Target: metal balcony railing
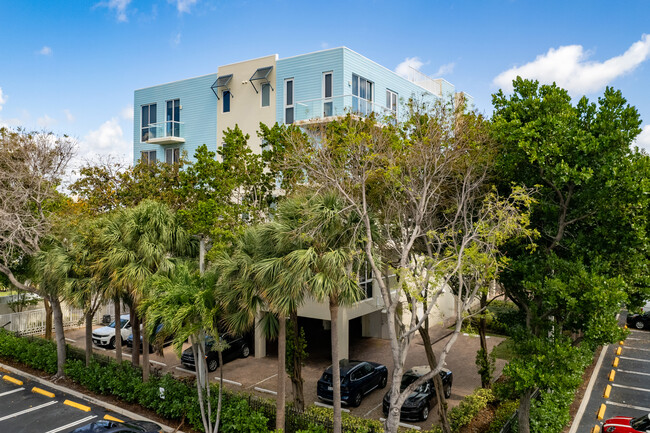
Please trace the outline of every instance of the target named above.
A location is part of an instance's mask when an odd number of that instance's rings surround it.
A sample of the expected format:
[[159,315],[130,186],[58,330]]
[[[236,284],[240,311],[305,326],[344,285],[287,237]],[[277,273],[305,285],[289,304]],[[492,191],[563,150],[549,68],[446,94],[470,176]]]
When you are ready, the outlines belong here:
[[341,95],[328,98],[320,98],[300,101],[296,101],[294,107],[294,122],[299,123],[307,123],[339,116],[343,116],[350,113],[362,116],[369,116],[372,112],[380,119],[389,116],[394,116],[397,114],[388,108],[375,102],[353,95]]
[[166,121],[164,122],[153,123],[144,128],[142,132],[144,141],[148,143],[163,144],[185,143],[184,134],[184,125],[182,122],[172,121]]

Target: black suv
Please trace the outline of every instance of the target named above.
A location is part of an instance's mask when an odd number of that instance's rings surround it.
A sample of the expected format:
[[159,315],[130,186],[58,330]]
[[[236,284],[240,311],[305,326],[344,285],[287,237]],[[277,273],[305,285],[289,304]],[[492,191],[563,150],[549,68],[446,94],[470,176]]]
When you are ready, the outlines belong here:
[[[429,379],[408,396],[401,409],[401,420],[423,421],[428,418],[430,409],[436,402],[435,398],[436,394],[433,379]],[[404,373],[400,387],[401,392],[420,377],[431,371],[428,366],[420,366],[411,369]],[[445,398],[451,397],[451,390],[453,379],[453,375],[451,371],[444,369],[439,372],[442,379],[443,387]],[[390,404],[390,391],[383,397],[383,412],[386,417]]]
[[633,327],[637,329],[648,329],[650,324],[650,312],[643,312],[645,313],[638,314],[628,315],[626,321],[629,328]]
[[[240,357],[245,358],[250,355],[250,349],[243,337],[235,337],[228,335],[222,335],[221,337],[230,346],[222,351],[222,355],[224,363]],[[212,349],[214,341],[213,337],[207,337],[205,343],[206,355],[206,359],[208,371],[213,372],[218,368],[219,364],[218,351]],[[195,369],[195,359],[191,347],[183,351],[181,358],[181,362],[186,368]]]
[[[360,405],[363,397],[376,388],[384,388],[387,383],[388,371],[385,366],[374,362],[341,360],[340,365],[341,387],[341,401],[351,406],[356,407]],[[317,384],[317,395],[319,399],[330,402],[333,401],[332,374],[332,367],[330,366],[322,375]]]

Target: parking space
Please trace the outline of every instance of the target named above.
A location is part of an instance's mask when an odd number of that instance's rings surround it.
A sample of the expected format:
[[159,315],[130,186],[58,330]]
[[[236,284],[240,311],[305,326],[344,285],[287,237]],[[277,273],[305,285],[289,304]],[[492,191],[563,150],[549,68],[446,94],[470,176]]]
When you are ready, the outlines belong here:
[[64,433],[69,432],[81,426],[104,418],[108,419],[129,420],[124,416],[111,412],[100,406],[91,404],[77,397],[30,380],[29,378],[9,372],[2,372],[2,378],[0,382],[0,431],[16,433]]
[[[273,347],[269,347],[268,356],[260,359],[252,356],[245,359],[239,358],[225,364],[223,370],[225,387],[237,391],[244,391],[268,398],[273,396],[277,390],[277,354]],[[480,377],[474,362],[476,353],[480,346],[479,338],[471,335],[460,335],[447,359],[446,367],[453,371],[454,377],[451,397],[448,402],[451,408],[457,405],[464,396],[473,392],[480,384]],[[388,341],[374,338],[350,338],[350,359],[373,361],[386,365],[389,370],[389,381],[387,389],[373,391],[364,398],[360,406],[356,408],[346,408],[353,414],[360,417],[378,419],[383,417],[381,405],[382,399],[390,384],[392,360]],[[328,350],[311,350],[303,370],[305,402],[307,406],[315,403],[322,404],[316,396],[316,384],[325,369],[331,364]],[[160,369],[163,373],[170,372],[178,376],[194,375],[194,372],[185,368],[171,347],[165,347],[162,355],[151,354],[151,367]],[[426,354],[421,340],[418,335],[411,343],[406,368],[427,364]],[[440,327],[431,329],[431,334],[435,352],[439,355],[448,339],[449,329]],[[84,329],[66,330],[67,342],[84,349]],[[413,423],[427,430],[438,419],[434,408],[426,422]],[[93,345],[94,352],[114,357],[116,351],[99,348]],[[488,339],[490,350],[504,339],[492,337]],[[132,355],[129,348],[123,346],[123,355],[125,360],[129,360]],[[504,360],[497,360],[496,371],[498,375],[505,364]],[[292,387],[287,377],[286,387],[290,400]],[[218,371],[210,374],[212,382],[218,382]]]
[[[597,368],[594,372],[593,385],[590,394],[585,396],[586,402],[581,420],[570,431],[583,432],[592,432],[601,431],[605,420],[618,416],[635,417],[650,414],[650,389],[647,385],[650,381],[650,332],[632,329],[627,339],[623,342],[606,347],[601,354]],[[624,324],[624,314],[620,322]]]

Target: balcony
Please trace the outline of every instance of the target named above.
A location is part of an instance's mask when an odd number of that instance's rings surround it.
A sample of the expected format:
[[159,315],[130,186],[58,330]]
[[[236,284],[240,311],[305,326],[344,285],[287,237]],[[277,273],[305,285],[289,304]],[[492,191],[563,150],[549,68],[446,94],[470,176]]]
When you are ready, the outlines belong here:
[[172,121],[167,121],[165,122],[153,123],[148,125],[147,127],[142,128],[142,141],[147,143],[164,145],[167,144],[180,144],[185,143],[184,132],[184,125],[182,122]]
[[375,102],[353,95],[342,95],[329,98],[321,98],[308,100],[296,101],[294,107],[294,123],[299,125],[306,124],[326,123],[338,117],[344,116],[350,113],[363,117],[369,116],[373,112],[380,121],[389,117],[394,118],[396,114],[390,109]]

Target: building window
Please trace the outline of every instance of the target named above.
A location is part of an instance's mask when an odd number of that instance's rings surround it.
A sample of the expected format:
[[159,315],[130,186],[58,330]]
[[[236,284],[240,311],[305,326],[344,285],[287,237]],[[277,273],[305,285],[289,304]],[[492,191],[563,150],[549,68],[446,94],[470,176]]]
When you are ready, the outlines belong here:
[[155,150],[151,150],[149,151],[142,151],[141,154],[141,161],[145,163],[150,165],[154,165],[156,163],[157,159],[157,151]]
[[352,95],[353,93],[352,108],[353,112],[363,114],[361,115],[366,115],[372,112],[373,90],[373,83],[366,79],[355,74],[352,74]]
[[166,137],[180,137],[180,101],[181,100],[177,99],[166,101]]
[[373,294],[373,279],[372,270],[369,264],[366,261],[359,271],[359,285],[363,294],[364,294],[364,299],[372,298]]
[[332,102],[333,91],[332,87],[333,85],[332,81],[333,73],[331,72],[324,72],[323,75],[323,116],[328,117],[333,115],[333,100]]
[[180,153],[180,149],[178,148],[171,148],[169,149],[165,149],[165,162],[168,164],[177,164],[179,163]]
[[157,104],[153,104],[143,105],[141,111],[141,142],[146,142],[150,139],[156,137],[156,131],[155,126],[150,126],[156,123],[156,116]]
[[398,95],[397,93],[387,89],[386,94],[386,106],[394,116],[397,116],[398,99]]
[[290,124],[294,123],[294,83],[293,79],[286,79],[285,82],[285,124]]
[[267,83],[268,84],[262,84],[261,89],[261,105],[262,107],[266,107],[270,106],[270,90],[271,86]]
[[224,90],[222,94],[223,108],[222,112],[225,113],[230,112],[230,104],[231,94],[229,90]]

